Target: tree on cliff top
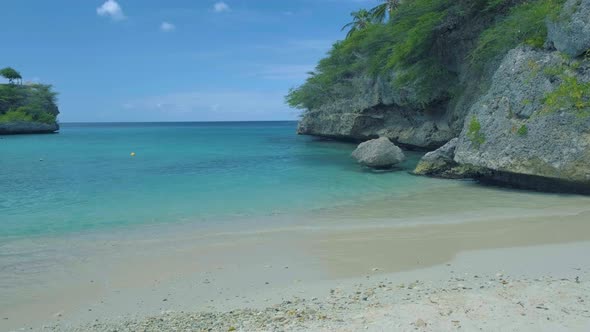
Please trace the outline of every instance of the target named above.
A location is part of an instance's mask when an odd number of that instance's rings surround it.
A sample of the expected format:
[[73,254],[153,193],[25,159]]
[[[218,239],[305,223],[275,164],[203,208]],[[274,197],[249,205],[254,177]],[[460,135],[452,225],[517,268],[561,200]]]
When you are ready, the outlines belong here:
[[22,83],[22,77],[19,72],[14,69],[10,67],[6,67],[0,70],[0,75],[2,76],[8,80],[10,84],[13,84],[15,80],[21,80]]
[[382,0],[383,3],[371,9],[370,12],[372,18],[374,22],[380,22],[378,23],[384,22],[389,19],[393,16],[393,12],[399,7],[402,1],[400,0]]
[[349,28],[350,29],[347,35],[347,38],[351,36],[354,32],[362,30],[366,28],[373,20],[370,12],[362,8],[361,10],[350,13],[353,18],[353,21],[343,26],[341,30],[345,30]]

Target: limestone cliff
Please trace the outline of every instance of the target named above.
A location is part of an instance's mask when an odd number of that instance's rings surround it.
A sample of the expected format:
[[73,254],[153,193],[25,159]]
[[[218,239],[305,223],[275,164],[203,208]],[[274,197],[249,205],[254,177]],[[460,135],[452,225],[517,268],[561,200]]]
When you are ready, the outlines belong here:
[[[317,72],[303,85],[290,94],[288,101],[293,107],[305,108],[297,130],[301,134],[359,142],[378,137],[387,137],[396,144],[409,149],[431,150],[444,144],[461,132],[465,115],[474,99],[478,96],[480,86],[491,76],[482,71],[474,73],[467,58],[477,43],[483,30],[493,24],[499,15],[511,5],[522,1],[508,1],[505,6],[489,11],[486,0],[466,1],[454,1],[438,0],[409,2],[400,8],[399,17],[390,25],[371,28],[335,45],[329,57],[321,61]],[[394,59],[396,50],[410,47],[417,55],[402,53],[396,61],[391,60],[387,66],[386,59],[374,55],[382,52],[384,57],[389,55]],[[424,21],[431,20],[429,28]],[[374,69],[376,61],[381,68]]]
[[590,59],[583,54],[590,49],[590,40],[585,32],[590,26],[590,0],[569,0],[556,20],[548,20],[549,36],[545,49],[535,49],[524,45],[512,50],[506,55],[494,75],[489,90],[473,104],[467,116],[461,133],[452,149],[441,150],[427,155],[418,166],[417,173],[445,177],[461,177],[453,170],[460,166],[480,170],[475,176],[487,181],[493,181],[521,187],[551,191],[567,191],[590,193]]
[[[590,60],[567,60],[557,51],[534,50],[527,47],[521,47],[510,52],[506,57],[496,73],[490,90],[475,103],[472,108],[459,139],[455,153],[455,161],[460,164],[479,166],[496,172],[498,180],[512,182],[517,180],[516,174],[555,180],[564,183],[554,185],[566,186],[570,183],[590,187]],[[524,180],[518,185],[529,186],[539,183],[543,179],[534,179],[528,181]]]

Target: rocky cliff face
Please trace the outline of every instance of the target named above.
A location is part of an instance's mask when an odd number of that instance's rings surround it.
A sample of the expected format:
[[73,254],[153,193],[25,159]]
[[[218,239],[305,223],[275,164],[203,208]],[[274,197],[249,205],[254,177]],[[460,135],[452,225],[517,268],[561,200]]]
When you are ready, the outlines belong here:
[[25,134],[53,133],[59,131],[59,126],[57,123],[51,124],[42,123],[38,122],[34,122],[14,121],[16,122],[0,123],[0,135]]
[[425,156],[415,172],[421,174],[446,177],[462,177],[455,170],[461,166],[478,170],[475,177],[521,187],[551,191],[569,191],[590,193],[590,60],[583,54],[590,49],[590,40],[584,32],[590,27],[590,0],[569,0],[557,21],[548,21],[549,37],[546,49],[534,49],[522,46],[510,51],[505,57],[495,73],[489,90],[473,104],[465,121],[463,129],[452,150],[442,148]]
[[[489,92],[474,105],[460,137],[455,153],[455,161],[461,164],[474,165],[494,171],[496,180],[533,188],[552,181],[555,187],[566,187],[590,186],[590,99],[590,63],[566,63],[558,52],[535,51],[527,48],[520,48],[510,52],[495,76],[494,83]],[[553,75],[557,67],[559,73],[559,77]]]
[[[459,139],[455,153],[455,161],[461,164],[468,164],[483,167],[496,171],[536,176],[590,184],[590,99],[590,62],[565,60],[558,52],[537,51],[524,47],[511,51],[506,57],[494,77],[492,87],[472,108]],[[579,98],[577,89],[582,94]]]
[[563,10],[557,18],[547,21],[548,29],[548,38],[556,49],[571,57],[577,57],[582,55],[588,51],[588,45],[590,45],[590,1],[584,0],[568,0],[565,4]]
[[[509,28],[485,31],[492,44],[484,44],[483,53],[492,50],[503,42],[508,46],[496,57],[488,58],[487,66],[479,72],[468,67],[466,57],[484,27],[489,26],[489,18],[477,11],[478,18],[459,17],[437,32],[434,49],[435,57],[456,81],[447,83],[461,89],[453,92],[440,84],[430,91],[431,99],[426,106],[416,102],[418,93],[411,84],[401,89],[389,83],[400,72],[374,79],[353,77],[350,92],[337,94],[338,98],[305,112],[298,129],[298,133],[358,141],[384,137],[407,148],[439,149],[426,155],[415,171],[416,174],[453,178],[472,177],[536,189],[590,193],[590,0],[568,0],[564,2],[513,2],[521,4],[509,25],[494,24]],[[501,30],[510,35],[518,26],[521,19],[533,20],[535,28],[527,32],[536,38],[508,42],[494,33]],[[552,8],[539,16],[535,16],[543,9]]]
[[424,112],[407,111],[400,107],[382,105],[378,105],[358,112],[337,113],[320,110],[307,112],[299,123],[298,133],[358,142],[380,137],[386,137],[400,145],[408,148],[431,149],[437,148],[456,135],[444,118],[428,114]]
[[[476,43],[482,31],[494,21],[494,14],[488,11],[476,11],[466,14],[449,10],[445,20],[434,28],[433,39],[428,43],[431,48],[429,55],[441,66],[431,70],[423,70],[429,74],[438,70],[449,72],[448,80],[434,84],[423,84],[431,79],[422,74],[402,87],[396,86],[397,79],[416,69],[412,67],[393,70],[387,73],[382,73],[376,78],[370,75],[356,76],[344,79],[330,87],[336,91],[330,101],[319,106],[306,109],[299,123],[297,133],[305,135],[310,135],[359,142],[379,137],[386,137],[396,144],[408,149],[431,150],[441,146],[460,133],[466,113],[476,94],[464,83],[475,80],[484,81],[483,77],[468,77],[467,71],[469,66],[465,59]],[[460,94],[454,95],[454,86],[463,86]],[[424,92],[424,86],[428,86],[428,92]]]
[[412,103],[412,96],[393,88],[391,84],[391,77],[381,77],[375,79],[370,77],[354,78],[351,82],[353,93],[318,108],[306,111],[299,123],[298,130],[299,134],[311,135],[358,142],[380,137],[386,137],[397,144],[407,147],[430,149],[440,146],[457,134],[450,127],[445,116],[445,105],[441,103],[432,108],[427,112]]
[[509,52],[496,72],[489,91],[472,106],[457,144],[454,161],[460,164],[477,166],[491,171],[490,179],[519,186],[547,190],[564,190],[590,193],[590,60],[582,55],[590,49],[590,0],[569,0],[557,21],[548,21],[549,30],[548,49],[536,50],[526,47],[520,47]]

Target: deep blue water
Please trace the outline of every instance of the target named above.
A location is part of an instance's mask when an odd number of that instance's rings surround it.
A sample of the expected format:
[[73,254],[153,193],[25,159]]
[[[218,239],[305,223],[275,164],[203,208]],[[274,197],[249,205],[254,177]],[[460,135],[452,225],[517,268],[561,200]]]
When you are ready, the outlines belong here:
[[[363,198],[393,195],[428,184],[428,180],[412,176],[403,171],[384,173],[373,173],[361,169],[349,158],[354,145],[323,141],[295,135],[296,122],[243,122],[236,123],[64,124],[59,134],[45,135],[4,136],[0,141],[0,240],[8,238],[97,230],[145,224],[183,222],[204,223],[229,217],[295,213],[351,203]],[[419,156],[411,154],[404,166],[409,170]]]

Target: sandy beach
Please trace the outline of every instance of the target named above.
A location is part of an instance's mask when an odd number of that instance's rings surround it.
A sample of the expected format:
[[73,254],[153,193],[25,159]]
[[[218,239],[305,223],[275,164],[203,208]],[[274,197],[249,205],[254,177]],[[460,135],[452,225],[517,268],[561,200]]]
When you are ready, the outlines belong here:
[[[76,327],[59,325],[48,327],[49,330],[64,331],[462,331],[587,331],[590,327],[590,293],[589,270],[586,264],[566,258],[590,249],[590,242],[575,244],[472,252],[460,255],[448,264],[406,273],[368,276],[358,279],[340,280],[320,285],[309,295],[309,287],[294,287],[301,293],[266,308],[240,308],[226,311],[190,312],[166,310],[157,315],[142,319],[102,320]],[[489,273],[491,266],[504,266],[503,272]],[[529,260],[540,253],[545,259]],[[481,269],[482,260],[492,265]],[[525,260],[527,272],[523,271]]]
[[[446,198],[437,191],[410,195],[391,201],[374,201],[330,211],[318,211],[293,221],[284,216],[272,216],[255,227],[248,223],[212,229],[196,229],[188,225],[113,234],[79,235],[71,238],[33,239],[4,246],[8,258],[20,253],[18,262],[6,260],[3,270],[0,330],[109,331],[142,331],[175,330],[190,331],[371,330],[495,330],[586,330],[590,321],[588,306],[590,261],[585,259],[590,251],[590,210],[587,196],[549,195],[453,184],[439,189],[453,194],[456,199]],[[458,207],[456,196],[472,197],[484,193],[488,199],[478,205]],[[429,195],[439,196],[438,209],[421,208],[416,202],[429,200]]]

